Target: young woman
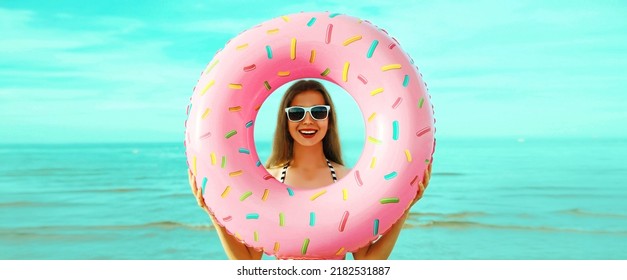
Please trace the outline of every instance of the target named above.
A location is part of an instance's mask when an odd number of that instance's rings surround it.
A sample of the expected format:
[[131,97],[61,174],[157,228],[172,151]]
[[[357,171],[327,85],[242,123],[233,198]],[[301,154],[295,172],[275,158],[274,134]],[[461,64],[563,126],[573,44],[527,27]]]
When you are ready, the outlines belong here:
[[[350,170],[344,167],[342,160],[335,108],[327,91],[321,83],[311,80],[300,80],[292,85],[283,96],[277,118],[277,127],[274,138],[273,149],[266,165],[268,172],[281,182],[287,185],[300,188],[314,188],[329,185],[343,178]],[[225,229],[218,224],[209,212],[201,194],[201,189],[196,187],[194,175],[189,171],[190,185],[199,205],[208,213],[213,222],[226,253],[229,259],[261,259],[263,253],[245,245],[227,233]],[[408,214],[407,211],[388,232],[376,241],[364,247],[353,253],[354,259],[387,259],[391,253]],[[419,191],[412,205],[420,199],[430,179],[431,165],[425,173],[424,180],[419,185]]]

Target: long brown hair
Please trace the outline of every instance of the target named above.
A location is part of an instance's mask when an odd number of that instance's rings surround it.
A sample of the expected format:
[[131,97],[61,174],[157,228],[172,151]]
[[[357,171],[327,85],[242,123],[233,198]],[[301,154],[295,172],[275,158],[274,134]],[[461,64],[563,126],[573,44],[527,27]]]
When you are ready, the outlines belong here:
[[326,158],[331,161],[343,165],[339,136],[334,105],[326,89],[320,82],[312,80],[300,80],[289,87],[282,98],[278,112],[276,129],[275,131],[272,152],[266,163],[266,168],[270,168],[283,166],[293,159],[293,154],[294,140],[291,136],[288,129],[288,120],[284,109],[290,106],[293,99],[300,93],[311,90],[319,92],[323,96],[325,103],[331,107],[328,122],[328,130],[323,140],[323,150]]

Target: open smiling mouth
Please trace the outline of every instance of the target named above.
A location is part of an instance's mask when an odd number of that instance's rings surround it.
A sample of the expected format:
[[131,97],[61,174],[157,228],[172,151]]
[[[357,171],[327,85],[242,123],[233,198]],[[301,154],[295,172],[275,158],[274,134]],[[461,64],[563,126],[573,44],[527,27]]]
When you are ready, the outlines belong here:
[[302,129],[304,130],[299,130],[299,132],[303,137],[308,138],[312,138],[318,131],[319,130],[309,129]]

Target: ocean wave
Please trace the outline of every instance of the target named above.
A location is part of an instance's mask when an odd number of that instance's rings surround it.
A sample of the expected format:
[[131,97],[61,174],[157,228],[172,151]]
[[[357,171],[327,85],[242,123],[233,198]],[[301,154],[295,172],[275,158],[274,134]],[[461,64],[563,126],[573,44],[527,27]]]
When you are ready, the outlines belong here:
[[159,198],[190,198],[190,197],[194,200],[193,195],[190,191],[189,193],[185,192],[187,193],[175,193],[160,195]]
[[59,176],[91,176],[102,175],[106,172],[95,170],[89,170],[70,168],[40,168],[36,169],[10,170],[1,175],[8,177],[36,177]]
[[162,189],[148,188],[126,188],[123,187],[119,188],[108,188],[86,189],[78,189],[66,190],[48,191],[48,193],[119,193],[142,192],[155,192],[163,191]]
[[422,217],[433,217],[454,218],[463,218],[472,217],[487,216],[488,214],[489,213],[481,212],[475,212],[471,211],[469,212],[448,213],[426,212],[417,212],[419,213],[410,212],[409,217],[411,219],[419,219]]
[[130,226],[129,228],[165,228],[169,229],[176,228],[183,228],[195,230],[215,230],[214,226],[211,224],[189,224],[171,221],[159,221],[161,222],[156,222]]
[[627,218],[627,214],[611,213],[603,213],[587,211],[577,208],[572,208],[574,209],[570,209],[559,211],[556,213],[563,214],[576,216],[593,217],[597,217],[616,218],[620,218],[624,219]]
[[74,205],[80,205],[77,203],[72,203],[42,202],[20,201],[14,201],[10,202],[0,202],[0,208],[28,208],[49,207],[62,207]]
[[39,232],[62,231],[90,231],[113,230],[125,230],[148,229],[152,229],[156,228],[161,229],[171,229],[182,228],[194,230],[214,230],[214,226],[210,224],[189,224],[172,221],[160,221],[141,224],[117,225],[92,225],[88,226],[78,225],[62,225],[48,226],[28,227],[6,228],[0,228],[0,234],[13,233],[26,233]]
[[454,221],[431,221],[415,223],[411,221],[405,224],[405,228],[437,228],[460,229],[473,229],[480,228],[484,229],[505,230],[531,231],[548,232],[566,232],[573,233],[596,234],[622,235],[627,236],[627,231],[619,231],[599,230],[583,229],[561,228],[542,226],[532,226],[510,225],[500,225],[466,221],[452,220]]
[[79,241],[98,240],[102,240],[103,237],[99,235],[89,234],[64,234],[45,232],[31,232],[11,231],[5,232],[2,230],[0,230],[0,240],[5,239],[14,242],[18,240],[22,241],[43,240],[49,240],[57,242],[60,241],[65,241],[74,242]]
[[434,172],[433,171],[432,176],[461,176],[466,175],[465,173],[453,172]]
[[566,198],[570,199],[574,198],[593,199],[612,198],[616,197],[616,194],[595,194],[585,193],[582,189],[582,193],[578,194],[572,193],[567,193],[563,194],[559,193],[550,194],[540,193],[524,193],[502,194],[498,196],[505,198],[518,198],[523,197],[528,198],[526,197],[537,198],[551,198],[566,199]]
[[530,190],[531,190],[552,191],[558,189],[566,189],[570,190],[577,189],[585,190],[587,188],[583,187],[580,187],[564,185],[535,185],[531,186],[521,186],[517,189]]
[[92,193],[111,193],[109,192],[118,193],[125,193],[132,192],[147,191],[147,189],[133,188],[113,188],[111,189],[85,189],[69,191],[68,192]]

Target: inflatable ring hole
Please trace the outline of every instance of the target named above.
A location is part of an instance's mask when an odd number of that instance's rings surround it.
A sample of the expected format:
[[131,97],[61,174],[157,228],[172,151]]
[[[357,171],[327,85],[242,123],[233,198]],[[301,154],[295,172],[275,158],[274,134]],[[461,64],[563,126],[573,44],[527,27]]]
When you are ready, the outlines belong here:
[[[345,167],[350,169],[355,166],[362,154],[365,143],[365,125],[361,110],[355,100],[346,90],[334,83],[324,80],[311,78],[302,80],[314,80],[320,82],[327,90],[334,104],[337,121],[337,126],[342,152],[342,157]],[[273,140],[277,125],[277,115],[280,105],[281,100],[288,88],[299,80],[294,80],[283,85],[272,92],[262,104],[255,119],[254,136],[254,141],[256,149],[260,162],[265,165],[272,151]]]

